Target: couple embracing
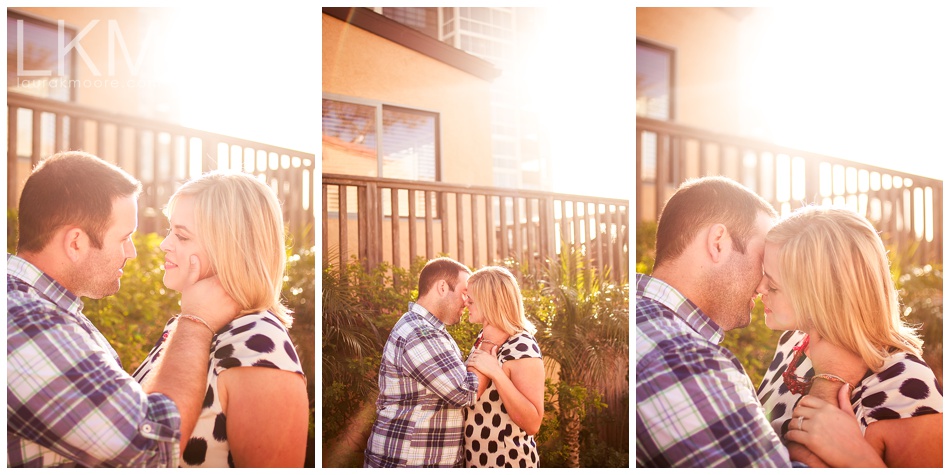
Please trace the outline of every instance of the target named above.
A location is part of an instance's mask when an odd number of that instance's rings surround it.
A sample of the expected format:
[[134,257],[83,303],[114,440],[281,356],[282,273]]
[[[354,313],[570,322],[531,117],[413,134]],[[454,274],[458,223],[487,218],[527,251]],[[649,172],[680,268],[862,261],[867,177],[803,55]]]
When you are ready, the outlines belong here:
[[168,321],[162,334],[145,336],[158,340],[153,350],[131,375],[125,371],[114,348],[84,314],[82,297],[100,299],[118,292],[125,263],[137,255],[131,238],[137,227],[137,202],[142,184],[121,169],[85,152],[60,152],[41,162],[26,181],[20,200],[17,252],[7,260],[7,428],[8,467],[230,467],[303,466],[306,451],[308,403],[304,374],[288,331],[292,319],[280,296],[286,260],[282,212],[275,192],[249,174],[213,171],[182,184],[165,207],[170,229],[160,247],[165,254],[163,282],[168,291],[181,293],[180,314],[153,316]]
[[[534,436],[543,419],[544,369],[533,326],[525,317],[520,288],[514,276],[502,267],[490,266],[472,272],[463,264],[448,258],[437,258],[428,262],[420,273],[418,286],[419,296],[395,325],[384,348],[379,375],[379,393],[376,418],[365,452],[364,467],[538,467],[539,458]],[[466,362],[446,326],[458,323],[465,308],[469,309],[469,321],[483,325]]]

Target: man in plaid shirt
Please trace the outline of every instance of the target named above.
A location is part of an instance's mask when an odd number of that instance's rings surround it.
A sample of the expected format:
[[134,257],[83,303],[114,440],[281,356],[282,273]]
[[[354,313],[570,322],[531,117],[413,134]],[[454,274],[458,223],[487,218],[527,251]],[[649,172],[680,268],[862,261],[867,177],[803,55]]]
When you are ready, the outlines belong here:
[[[81,297],[102,298],[118,291],[124,263],[137,255],[130,238],[137,225],[137,197],[142,185],[124,171],[84,152],[60,152],[38,165],[27,181],[20,199],[17,255],[8,255],[7,328],[7,425],[8,467],[140,466],[145,467],[177,467],[180,440],[186,440],[196,422],[205,392],[208,351],[214,331],[195,321],[189,321],[175,333],[155,381],[148,387],[139,386],[123,369],[112,346],[83,314]],[[221,328],[237,315],[238,308],[215,279],[204,279],[184,290],[181,300],[181,312],[203,318],[213,330]],[[188,274],[196,282],[200,265],[192,260]]]
[[717,177],[691,181],[681,186],[665,205],[657,228],[655,265],[652,276],[637,274],[636,306],[637,344],[636,402],[637,462],[638,467],[703,467],[790,466],[788,452],[770,426],[749,379],[738,360],[728,350],[719,346],[726,330],[748,326],[762,272],[765,238],[777,214],[770,204],[734,181]]
[[384,348],[379,375],[379,394],[377,402],[377,416],[365,449],[364,467],[446,467],[461,466],[464,420],[461,408],[474,405],[478,386],[476,375],[467,371],[458,346],[446,330],[446,326],[459,323],[465,304],[464,300],[470,271],[466,266],[447,258],[438,258],[428,262],[419,276],[419,297],[395,325]]

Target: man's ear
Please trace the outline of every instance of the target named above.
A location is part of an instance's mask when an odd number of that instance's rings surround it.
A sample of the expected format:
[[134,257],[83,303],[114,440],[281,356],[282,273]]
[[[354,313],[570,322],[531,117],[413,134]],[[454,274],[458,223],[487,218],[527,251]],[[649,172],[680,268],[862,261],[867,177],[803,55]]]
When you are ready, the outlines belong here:
[[90,238],[85,231],[78,227],[66,228],[62,238],[62,244],[64,253],[69,260],[75,263],[79,261],[88,251],[91,246]]
[[451,292],[451,288],[447,280],[443,280],[441,281],[440,282],[440,295],[444,296]]
[[723,257],[727,246],[727,240],[731,238],[724,224],[717,223],[710,226],[707,231],[706,240],[706,249],[711,260],[715,263],[719,263]]

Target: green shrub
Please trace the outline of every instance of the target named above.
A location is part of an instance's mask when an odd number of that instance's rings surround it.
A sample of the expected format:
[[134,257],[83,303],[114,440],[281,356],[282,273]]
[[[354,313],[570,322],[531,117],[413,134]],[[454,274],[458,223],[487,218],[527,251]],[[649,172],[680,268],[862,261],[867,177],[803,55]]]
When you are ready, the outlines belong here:
[[18,229],[17,210],[10,208],[7,211],[7,231],[6,235],[7,239],[7,252],[12,254],[15,253],[16,249],[18,233]]
[[907,322],[919,328],[918,334],[924,341],[923,358],[934,371],[942,386],[943,348],[943,327],[942,300],[943,288],[942,263],[918,267],[914,266],[902,272],[897,281],[898,291],[902,306],[902,314]]

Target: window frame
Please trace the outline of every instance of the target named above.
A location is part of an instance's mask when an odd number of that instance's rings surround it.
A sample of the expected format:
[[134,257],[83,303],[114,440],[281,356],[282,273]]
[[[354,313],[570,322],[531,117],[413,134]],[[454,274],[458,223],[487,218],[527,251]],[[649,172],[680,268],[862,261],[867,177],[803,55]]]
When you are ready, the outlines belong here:
[[[329,93],[323,93],[322,99],[371,107],[375,108],[375,117],[377,136],[376,145],[377,175],[372,178],[384,179],[383,170],[383,134],[384,130],[383,119],[383,110],[387,109],[399,112],[417,112],[434,116],[435,163],[434,170],[434,183],[442,182],[442,160],[441,115],[438,111],[423,109],[422,108],[390,103],[382,101]],[[423,181],[417,179],[413,181]],[[321,126],[321,134],[323,133]]]
[[669,46],[664,45],[654,41],[636,37],[636,45],[638,48],[641,46],[659,51],[668,55],[669,59],[669,108],[667,121],[675,121],[676,117],[676,100],[677,96],[676,91],[676,50]]
[[[7,8],[7,20],[22,20],[26,23],[30,23],[44,27],[49,27],[56,33],[58,37],[59,24],[48,19],[11,8]],[[77,61],[75,48],[68,52],[69,63],[68,70],[68,80],[73,80],[78,79],[77,74]],[[78,29],[64,21],[64,31],[69,35],[71,39],[75,39]],[[76,102],[76,88],[70,87],[68,90],[68,99],[65,101],[71,103]],[[7,91],[11,90],[8,82]],[[50,96],[45,98],[53,99]]]

